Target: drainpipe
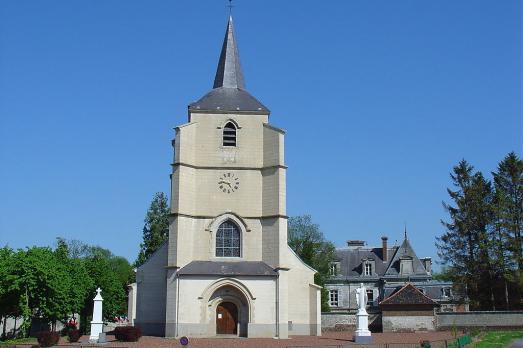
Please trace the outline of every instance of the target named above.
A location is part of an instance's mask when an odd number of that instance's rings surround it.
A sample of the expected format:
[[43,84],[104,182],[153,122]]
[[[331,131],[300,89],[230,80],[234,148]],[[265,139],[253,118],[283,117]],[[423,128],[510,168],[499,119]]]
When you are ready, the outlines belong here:
[[176,279],[176,314],[175,333],[175,337],[178,337],[178,330],[179,312],[179,297],[180,291],[179,287],[180,285],[179,276],[177,272],[176,273],[175,275]]
[[275,298],[276,318],[276,337],[280,338],[279,337],[279,278],[280,272],[278,269],[278,273],[276,281],[276,294]]

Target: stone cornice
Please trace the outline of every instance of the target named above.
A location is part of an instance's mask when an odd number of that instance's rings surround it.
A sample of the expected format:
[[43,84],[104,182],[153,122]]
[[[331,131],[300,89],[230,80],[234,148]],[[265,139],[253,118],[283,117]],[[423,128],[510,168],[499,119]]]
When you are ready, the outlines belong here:
[[284,165],[277,165],[261,167],[242,167],[220,166],[199,166],[181,162],[171,163],[171,167],[175,167],[182,166],[196,169],[217,170],[261,170],[278,168],[283,169],[288,169],[288,167]]
[[[193,218],[198,219],[212,219],[216,218],[216,216],[206,215],[196,215],[180,213],[170,213],[169,216],[172,217],[177,217],[177,216]],[[241,216],[242,219],[270,219],[279,218],[288,219],[287,215],[276,214],[278,215],[257,216]]]

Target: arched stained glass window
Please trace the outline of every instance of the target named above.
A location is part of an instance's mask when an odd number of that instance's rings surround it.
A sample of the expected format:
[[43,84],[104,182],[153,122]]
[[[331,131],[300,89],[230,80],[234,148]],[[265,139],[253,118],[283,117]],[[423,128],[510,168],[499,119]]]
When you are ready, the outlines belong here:
[[235,147],[236,145],[236,129],[235,125],[231,122],[229,122],[224,126],[223,131],[223,146],[230,146]]
[[229,220],[221,224],[218,229],[216,236],[216,257],[240,257],[240,231],[237,225]]

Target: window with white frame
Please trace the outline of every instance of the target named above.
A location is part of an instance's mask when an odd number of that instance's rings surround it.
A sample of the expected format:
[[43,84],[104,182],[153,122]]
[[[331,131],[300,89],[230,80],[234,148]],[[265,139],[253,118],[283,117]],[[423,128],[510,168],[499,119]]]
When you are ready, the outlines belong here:
[[371,276],[372,274],[372,264],[370,262],[366,262],[364,265],[364,275],[367,276]]
[[338,301],[338,290],[329,290],[329,305],[332,307],[337,307],[339,302]]
[[367,298],[367,306],[374,306],[374,291],[372,289],[368,289],[366,290]]
[[339,262],[334,262],[330,264],[330,268],[329,271],[331,276],[337,276],[339,274],[339,270],[340,266]]

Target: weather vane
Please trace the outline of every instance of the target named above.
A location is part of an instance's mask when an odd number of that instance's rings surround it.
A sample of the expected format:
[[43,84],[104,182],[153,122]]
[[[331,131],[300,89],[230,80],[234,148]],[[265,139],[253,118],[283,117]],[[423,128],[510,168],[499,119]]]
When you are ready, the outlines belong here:
[[231,16],[232,12],[232,8],[234,7],[232,4],[232,0],[227,0],[229,1],[229,5],[226,6],[229,8],[229,13]]

